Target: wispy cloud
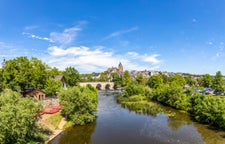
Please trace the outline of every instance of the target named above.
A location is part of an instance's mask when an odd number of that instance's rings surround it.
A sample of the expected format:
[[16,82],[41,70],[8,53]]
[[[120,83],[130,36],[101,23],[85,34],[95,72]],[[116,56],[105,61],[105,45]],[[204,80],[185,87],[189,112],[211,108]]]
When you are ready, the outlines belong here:
[[61,44],[68,44],[70,43],[76,38],[78,30],[79,31],[81,31],[81,28],[77,27],[70,27],[72,28],[68,28],[64,30],[64,31],[60,33],[61,32],[51,32],[50,35],[50,39],[51,39],[56,42],[59,42]]
[[[83,46],[78,47],[74,47],[64,48],[56,46],[52,46],[48,48],[48,53],[49,55],[44,58],[47,63],[52,66],[55,66],[61,69],[64,69],[69,66],[73,66],[77,68],[80,72],[101,72],[112,66],[117,66],[120,61],[122,62],[126,70],[140,70],[158,68],[159,61],[156,55],[141,55],[138,53],[134,52],[130,52],[123,54],[116,54],[112,51],[108,51],[103,47],[102,46],[91,48]],[[136,60],[135,58],[130,56],[136,56]],[[148,58],[151,57],[150,59]]]
[[23,29],[28,30],[32,30],[38,28],[38,26],[34,25],[30,26],[27,26]]
[[41,40],[47,41],[52,43],[55,42],[55,41],[51,39],[46,37],[42,37],[32,34],[24,32],[21,34],[26,35],[28,35],[28,37]]
[[102,39],[104,40],[119,36],[120,36],[127,33],[138,30],[140,28],[136,27],[134,27],[124,30],[116,31],[110,34],[104,38]]
[[141,55],[136,52],[127,52],[127,55],[130,56],[131,59],[139,59],[144,62],[148,62],[154,65],[160,64],[162,61],[157,58],[161,55],[157,54],[147,54]]
[[[80,26],[87,23],[86,21],[82,21],[76,26],[64,29],[62,32],[50,32],[49,37],[45,37],[34,34],[28,33],[29,32],[24,32],[21,34],[26,35],[30,38],[31,38],[47,41],[53,43],[57,43],[61,45],[64,45],[69,44],[75,40],[77,36],[78,31],[81,31],[82,30]],[[36,27],[32,26],[29,27],[25,27],[25,30],[29,30]]]

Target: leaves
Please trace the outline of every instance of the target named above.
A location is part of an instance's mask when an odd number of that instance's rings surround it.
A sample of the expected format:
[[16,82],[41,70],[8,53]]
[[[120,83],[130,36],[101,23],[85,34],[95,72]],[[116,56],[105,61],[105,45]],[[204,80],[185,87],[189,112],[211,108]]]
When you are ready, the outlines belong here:
[[0,133],[0,143],[8,144],[15,143],[15,144],[34,142],[42,142],[44,141],[41,133],[39,129],[37,128],[36,123],[38,119],[37,117],[34,117],[34,114],[40,111],[42,107],[41,108],[41,104],[35,103],[33,99],[26,98],[22,98],[20,94],[7,89],[0,94],[0,128],[1,126]]
[[72,121],[74,125],[79,124],[79,125],[83,125],[85,124],[93,121],[95,117],[94,116],[94,112],[98,111],[97,110],[97,90],[90,86],[87,87],[72,87],[65,90],[60,91],[59,95],[60,101],[60,103],[62,107],[62,113],[68,120]]

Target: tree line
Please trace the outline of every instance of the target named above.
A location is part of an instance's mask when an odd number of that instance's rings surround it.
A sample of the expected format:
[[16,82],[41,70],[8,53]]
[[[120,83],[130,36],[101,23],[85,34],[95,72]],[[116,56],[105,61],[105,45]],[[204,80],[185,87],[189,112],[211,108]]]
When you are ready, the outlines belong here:
[[78,71],[73,67],[68,67],[63,71],[61,71],[55,67],[53,68],[44,63],[40,60],[36,58],[32,57],[33,58],[21,57],[23,56],[13,59],[9,60],[8,59],[0,70],[0,92],[4,89],[10,89],[14,91],[21,92],[25,91],[27,89],[31,88],[40,89],[44,89],[48,95],[55,95],[56,92],[59,91],[63,84],[59,81],[53,79],[57,75],[64,75],[66,79],[68,87],[69,86],[77,86],[80,80],[80,75]]
[[195,120],[204,123],[216,126],[225,129],[225,98],[222,96],[215,96],[207,95],[199,93],[194,90],[197,84],[197,80],[199,82],[198,86],[205,87],[209,87],[213,88],[216,92],[220,92],[220,93],[224,92],[224,80],[221,72],[217,72],[214,77],[210,76],[207,74],[195,81],[193,79],[185,78],[179,75],[174,75],[170,77],[166,77],[159,75],[152,76],[147,80],[145,85],[135,83],[131,83],[125,87],[125,94],[119,98],[119,102],[123,104],[130,99],[136,98],[136,101],[139,96],[142,100],[144,95],[144,97],[149,100],[153,100],[161,103],[161,104],[169,106],[179,110],[183,110],[189,112]]

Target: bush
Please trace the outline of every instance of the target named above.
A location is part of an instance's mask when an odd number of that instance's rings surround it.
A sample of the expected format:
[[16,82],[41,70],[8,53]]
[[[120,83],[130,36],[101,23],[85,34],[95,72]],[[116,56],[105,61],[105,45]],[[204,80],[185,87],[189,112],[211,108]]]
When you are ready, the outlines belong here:
[[34,116],[37,113],[42,109],[41,105],[37,103],[32,99],[28,98],[22,98],[22,96],[18,93],[11,90],[4,90],[0,95],[0,143],[9,144],[33,143],[44,142],[43,134],[42,134],[40,129],[37,127],[36,123],[38,119],[38,118]]
[[148,87],[141,85],[135,84],[131,84],[133,85],[129,85],[125,87],[125,95],[129,97],[130,96],[137,95],[150,96],[151,94],[151,89]]
[[221,97],[209,96],[202,95],[198,95],[192,98],[192,104],[193,108],[192,113],[194,114],[194,118],[198,121],[203,123],[207,123],[209,124],[218,126],[222,128],[225,128],[225,99]]
[[76,87],[68,88],[67,90],[63,90],[59,92],[60,103],[62,107],[62,115],[66,117],[67,120],[72,121],[72,122],[75,126],[76,124],[83,125],[87,123],[93,122],[94,118],[95,118],[94,113],[95,112],[97,111],[97,90],[89,86],[87,87]]

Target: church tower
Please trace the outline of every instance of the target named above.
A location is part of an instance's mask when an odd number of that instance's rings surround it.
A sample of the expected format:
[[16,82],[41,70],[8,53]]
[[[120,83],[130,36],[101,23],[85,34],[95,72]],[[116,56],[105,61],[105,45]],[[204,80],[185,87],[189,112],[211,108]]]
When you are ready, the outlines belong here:
[[121,75],[123,72],[123,66],[121,62],[120,62],[118,66],[118,71]]

